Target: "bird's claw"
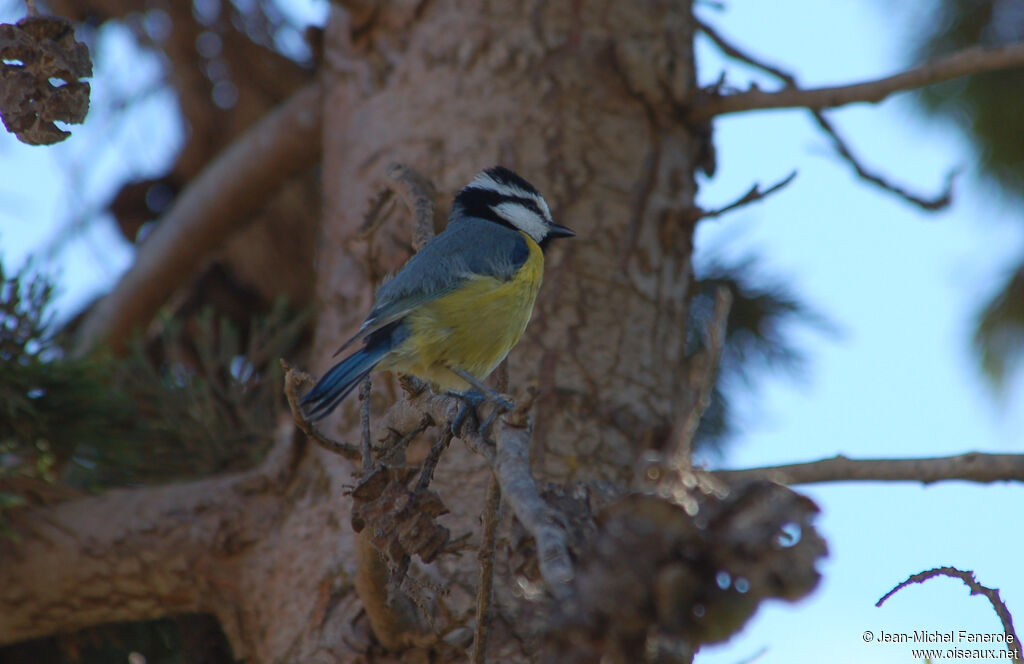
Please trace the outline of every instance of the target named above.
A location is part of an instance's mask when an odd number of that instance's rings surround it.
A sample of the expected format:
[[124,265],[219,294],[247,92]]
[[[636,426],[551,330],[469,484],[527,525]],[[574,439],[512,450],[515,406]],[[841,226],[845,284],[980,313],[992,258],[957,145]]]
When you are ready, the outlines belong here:
[[463,392],[452,392],[451,394],[462,400],[463,404],[451,422],[450,427],[453,434],[459,436],[469,416],[472,415],[475,422],[480,422],[478,408],[485,403],[489,402],[494,405],[494,409],[478,429],[486,434],[498,414],[514,410],[515,404],[496,393],[485,394],[476,389]]

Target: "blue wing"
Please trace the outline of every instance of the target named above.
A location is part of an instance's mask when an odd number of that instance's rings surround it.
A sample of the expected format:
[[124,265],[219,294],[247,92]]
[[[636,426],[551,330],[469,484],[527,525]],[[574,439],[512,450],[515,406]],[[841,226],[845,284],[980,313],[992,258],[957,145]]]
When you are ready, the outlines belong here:
[[509,281],[530,255],[526,239],[520,232],[490,221],[474,218],[462,218],[450,222],[447,228],[416,253],[394,277],[387,281],[378,289],[375,306],[356,335],[339,348],[336,355],[353,343],[402,318],[421,305],[456,289],[466,280],[475,276],[487,276]]

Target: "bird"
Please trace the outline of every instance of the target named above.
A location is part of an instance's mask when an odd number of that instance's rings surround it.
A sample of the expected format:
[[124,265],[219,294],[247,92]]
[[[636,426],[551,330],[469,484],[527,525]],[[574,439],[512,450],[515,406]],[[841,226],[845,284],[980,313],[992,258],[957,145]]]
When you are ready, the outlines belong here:
[[554,222],[548,204],[532,184],[508,168],[497,166],[480,171],[454,198],[446,228],[417,251],[396,274],[378,288],[373,308],[355,335],[340,347],[335,356],[360,341],[362,346],[334,365],[300,400],[306,419],[313,422],[328,416],[361,381],[374,369],[412,375],[431,384],[435,392],[457,394],[475,406],[489,399],[510,407],[483,383],[519,341],[528,325],[543,276],[545,251],[553,240],[575,236],[572,229]]

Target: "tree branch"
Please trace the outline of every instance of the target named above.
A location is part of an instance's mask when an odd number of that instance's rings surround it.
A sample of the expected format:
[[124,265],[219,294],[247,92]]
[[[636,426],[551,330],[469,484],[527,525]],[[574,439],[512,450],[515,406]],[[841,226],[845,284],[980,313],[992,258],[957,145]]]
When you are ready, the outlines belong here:
[[688,392],[691,400],[680,422],[676,427],[675,443],[667,456],[669,466],[673,468],[687,468],[691,466],[692,442],[705,412],[710,403],[713,390],[718,372],[719,363],[725,342],[727,322],[734,296],[728,287],[721,285],[716,289],[713,313],[706,328],[707,346],[690,358],[687,373]]
[[[556,512],[542,499],[530,471],[529,454],[531,427],[526,412],[532,403],[532,398],[523,400],[514,411],[499,418],[495,428],[494,442],[467,424],[459,436],[473,450],[485,458],[498,479],[503,499],[511,508],[525,528],[536,539],[539,569],[549,591],[557,597],[564,596],[573,577],[573,567],[569,557],[565,528],[558,520]],[[415,429],[426,414],[436,422],[451,422],[462,404],[456,397],[434,394],[429,389],[423,391],[395,403],[377,423],[377,432],[400,432]],[[377,438],[381,438],[386,434],[378,433]]]
[[949,457],[901,459],[855,459],[839,456],[811,462],[735,470],[713,470],[715,476],[731,483],[757,479],[766,479],[788,485],[844,481],[914,481],[926,484],[942,481],[959,480],[986,483],[1001,481],[1024,481],[1024,455],[971,452]]
[[977,580],[973,571],[960,570],[953,567],[943,567],[929,570],[912,575],[889,591],[876,602],[876,607],[881,607],[883,603],[896,593],[913,583],[920,583],[939,576],[945,576],[962,580],[969,588],[972,595],[980,594],[987,598],[1002,623],[1006,640],[1005,646],[1013,659],[1020,661],[1024,656],[1024,651],[1014,627],[1011,613],[1005,603],[1001,598],[998,590],[981,585]]
[[364,459],[364,454],[361,449],[351,444],[333,440],[320,432],[313,423],[305,419],[299,406],[300,392],[304,392],[311,388],[316,381],[311,376],[291,366],[285,360],[281,359],[280,364],[285,373],[284,378],[284,391],[295,425],[313,441],[322,448],[330,452],[354,461]]
[[313,166],[321,156],[321,83],[315,82],[302,89],[251,127],[225,150],[212,160],[178,197],[173,206],[160,220],[155,229],[141,244],[135,262],[110,293],[93,308],[83,321],[74,351],[81,356],[105,342],[116,351],[122,349],[135,328],[146,324],[177,287],[232,235],[243,229],[259,209],[291,177]]
[[24,535],[18,543],[6,543],[0,553],[0,645],[111,622],[148,620],[176,613],[209,612],[216,614],[238,658],[243,658],[251,643],[239,621],[237,587],[224,581],[236,578],[241,553],[262,535],[284,506],[278,495],[268,488],[285,485],[292,454],[289,436],[284,436],[261,466],[246,472],[168,486],[109,490],[98,496],[75,500],[44,508],[32,508],[15,515],[11,524]]
[[431,181],[409,166],[395,162],[387,168],[387,175],[391,182],[391,187],[408,207],[414,219],[413,241],[414,249],[418,251],[435,236],[436,213],[435,204],[436,191]]
[[940,193],[930,198],[911,193],[906,189],[890,182],[882,176],[866,168],[852,152],[845,140],[840,136],[837,130],[821,111],[810,111],[816,121],[831,138],[836,152],[849,163],[859,177],[928,211],[933,211],[941,209],[949,205],[952,200],[953,185],[960,169],[953,168],[947,175],[942,189]]
[[[774,92],[756,89],[729,95],[711,95],[697,101],[691,108],[687,116],[689,121],[697,123],[725,114],[755,110],[783,108],[804,108],[819,110],[860,102],[878,103],[894,93],[942,82],[967,75],[1024,66],[1024,42],[998,47],[975,47],[963,50],[906,71],[883,78],[851,84],[813,89],[801,89],[791,85]],[[710,38],[713,34],[705,29]]]
[[[852,166],[859,177],[926,210],[933,211],[947,206],[951,202],[953,182],[958,171],[954,170],[949,173],[941,194],[928,198],[914,194],[902,187],[891,183],[884,177],[866,168],[854,154],[848,144],[840,135],[838,131],[821,110],[811,108],[809,111],[821,128],[829,135],[838,154]],[[709,25],[698,21],[698,26],[715,44],[725,54],[773,76],[782,81],[785,86],[784,91],[799,90],[799,85],[794,75],[776,66],[768,64],[734,45]]]
[[798,174],[795,169],[785,178],[764,190],[760,189],[760,183],[755,183],[745,194],[734,201],[720,208],[709,210],[698,209],[694,216],[694,221],[717,217],[739,208],[759,201],[789,185]]

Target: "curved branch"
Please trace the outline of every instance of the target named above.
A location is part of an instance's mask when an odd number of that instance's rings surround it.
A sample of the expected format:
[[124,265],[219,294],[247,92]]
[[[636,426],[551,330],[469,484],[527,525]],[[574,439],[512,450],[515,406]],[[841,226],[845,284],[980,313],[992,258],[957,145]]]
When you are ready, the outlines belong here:
[[851,84],[804,90],[791,85],[775,92],[754,89],[734,94],[709,96],[696,102],[688,112],[688,120],[695,123],[709,120],[715,116],[745,111],[782,108],[804,108],[819,110],[860,102],[878,103],[894,93],[937,83],[967,75],[1024,66],[1024,42],[998,47],[978,47],[968,48],[909,70],[888,77]]
[[852,459],[841,456],[810,462],[746,469],[712,471],[715,476],[730,482],[765,479],[788,485],[844,481],[913,481],[927,484],[941,481],[958,480],[986,483],[1001,481],[1024,481],[1024,454],[991,454],[971,452],[954,456],[931,458],[893,459]]
[[972,595],[982,595],[988,599],[1003,626],[1006,642],[1006,648],[1010,655],[1009,659],[1021,660],[1024,656],[1020,641],[1013,624],[1012,615],[1005,603],[1001,598],[998,589],[990,588],[981,584],[977,580],[973,571],[963,570],[946,566],[925,571],[912,575],[889,591],[876,602],[875,606],[880,607],[893,595],[913,583],[922,583],[932,578],[943,576],[960,579],[970,590]]
[[302,89],[251,127],[215,159],[190,183],[140,246],[135,262],[110,293],[91,310],[83,322],[76,341],[75,353],[81,356],[105,342],[116,351],[123,349],[133,329],[146,324],[177,287],[232,235],[243,229],[263,204],[267,202],[290,177],[311,167],[319,160],[321,149],[321,83],[315,82]]

